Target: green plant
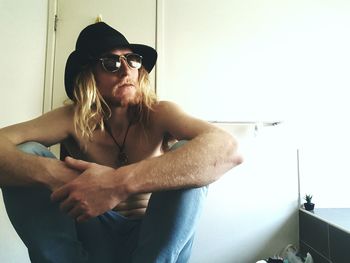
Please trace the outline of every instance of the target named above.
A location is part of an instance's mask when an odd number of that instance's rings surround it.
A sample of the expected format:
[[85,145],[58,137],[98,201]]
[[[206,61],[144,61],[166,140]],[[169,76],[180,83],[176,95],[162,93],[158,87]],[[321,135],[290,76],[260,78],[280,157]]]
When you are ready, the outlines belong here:
[[313,195],[312,197],[312,195],[308,195],[306,194],[304,198],[305,199],[307,203],[311,203]]

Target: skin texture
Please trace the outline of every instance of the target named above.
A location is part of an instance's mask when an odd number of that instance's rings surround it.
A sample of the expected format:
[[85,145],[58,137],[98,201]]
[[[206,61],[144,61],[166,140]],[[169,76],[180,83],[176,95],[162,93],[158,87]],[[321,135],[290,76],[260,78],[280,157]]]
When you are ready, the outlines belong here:
[[[73,146],[85,142],[73,127],[74,105],[64,106],[43,115],[33,120],[4,128],[0,131],[0,186],[9,185],[47,187],[53,191],[51,198],[53,202],[59,202],[61,210],[74,218],[79,222],[101,214],[113,208],[126,216],[133,218],[142,217],[146,209],[151,192],[209,185],[226,172],[242,162],[242,158],[237,153],[237,142],[230,134],[206,122],[187,115],[176,104],[162,100],[155,106],[150,118],[150,123],[146,135],[138,123],[131,125],[125,144],[125,150],[129,160],[129,165],[119,167],[116,162],[118,149],[110,135],[100,130],[94,131],[92,140],[88,142],[86,153]],[[116,73],[105,72],[99,62],[93,70],[99,91],[110,106],[112,115],[108,122],[114,137],[121,146],[130,120],[126,110],[138,99],[138,70],[128,66],[125,60],[122,60],[122,66]],[[74,158],[68,157],[63,161],[44,158],[23,153],[17,150],[15,145],[29,141],[36,141],[48,146],[68,140],[67,145]],[[187,144],[176,150],[163,154],[161,147],[165,134],[169,134],[177,140],[190,140]],[[119,55],[124,55],[132,51],[127,49],[117,49],[110,52]]]

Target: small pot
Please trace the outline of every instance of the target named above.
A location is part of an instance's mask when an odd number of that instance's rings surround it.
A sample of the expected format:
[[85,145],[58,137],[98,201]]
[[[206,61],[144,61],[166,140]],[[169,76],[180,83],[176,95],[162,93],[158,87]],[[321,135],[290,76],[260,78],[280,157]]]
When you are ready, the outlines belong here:
[[313,211],[314,209],[314,205],[316,204],[312,203],[304,203],[304,208],[308,211]]

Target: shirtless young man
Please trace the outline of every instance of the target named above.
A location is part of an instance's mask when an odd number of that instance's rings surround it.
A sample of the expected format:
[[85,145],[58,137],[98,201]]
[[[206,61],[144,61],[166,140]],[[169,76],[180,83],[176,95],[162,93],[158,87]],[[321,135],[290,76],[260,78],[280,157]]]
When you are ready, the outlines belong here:
[[[188,262],[196,225],[208,185],[216,180],[228,170],[241,163],[241,158],[237,153],[237,142],[228,133],[204,121],[189,116],[171,102],[158,101],[149,86],[148,75],[156,63],[157,53],[153,48],[138,44],[130,44],[123,35],[102,21],[87,27],[80,33],[75,50],[67,60],[65,75],[65,86],[67,94],[74,104],[56,109],[33,120],[0,129],[0,181],[8,214],[17,232],[27,247],[32,262],[145,262]],[[63,161],[57,160],[46,147],[60,142],[64,145],[70,156]],[[168,151],[168,144],[173,139],[178,141]]]

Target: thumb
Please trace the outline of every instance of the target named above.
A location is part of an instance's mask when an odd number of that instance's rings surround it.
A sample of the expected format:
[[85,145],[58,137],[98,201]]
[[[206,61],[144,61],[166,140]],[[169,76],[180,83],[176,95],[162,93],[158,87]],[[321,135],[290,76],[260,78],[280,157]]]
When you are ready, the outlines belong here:
[[66,157],[65,159],[65,163],[68,167],[79,171],[82,172],[88,169],[90,164],[91,163],[81,160],[75,159],[71,157]]

